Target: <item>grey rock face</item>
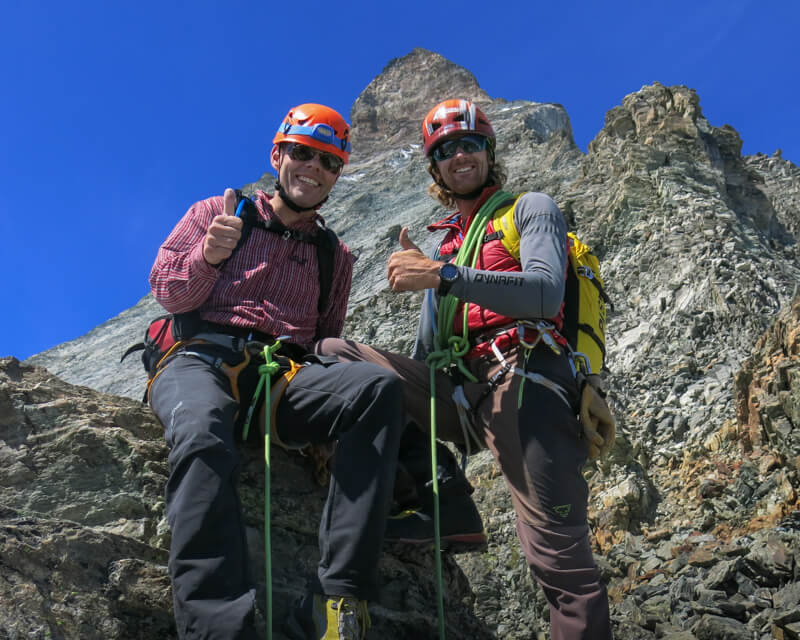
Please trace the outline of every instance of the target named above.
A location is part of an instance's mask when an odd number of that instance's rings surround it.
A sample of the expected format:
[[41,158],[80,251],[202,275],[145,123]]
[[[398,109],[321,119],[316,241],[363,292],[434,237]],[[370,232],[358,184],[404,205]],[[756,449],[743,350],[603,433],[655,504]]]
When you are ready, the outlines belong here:
[[[437,240],[424,227],[446,214],[424,191],[430,181],[420,150],[419,122],[437,101],[452,97],[472,97],[484,108],[498,134],[498,157],[508,169],[510,190],[543,190],[555,198],[573,229],[598,252],[614,307],[608,329],[610,395],[618,422],[617,445],[607,460],[587,465],[585,475],[591,489],[590,517],[598,563],[609,585],[616,638],[759,638],[796,633],[798,553],[800,549],[798,417],[800,313],[793,299],[799,276],[797,235],[800,228],[800,169],[776,155],[742,157],[740,136],[730,127],[713,127],[703,116],[698,95],[686,87],[645,86],[611,110],[585,156],[574,144],[568,116],[560,105],[491,100],[468,72],[430,52],[419,49],[391,62],[355,102],[352,113],[356,152],[323,211],[328,222],[359,255],[345,336],[405,353],[413,342],[420,294],[393,295],[386,287],[385,264],[404,225],[425,251]],[[24,393],[54,387],[42,405],[36,434],[72,453],[71,481],[87,490],[26,489],[56,482],[30,455],[58,456],[33,446],[24,411],[0,416],[0,458],[4,464],[0,523],[19,540],[38,540],[23,526],[27,512],[40,530],[121,536],[101,556],[115,590],[83,586],[85,609],[118,619],[118,637],[134,637],[125,615],[113,613],[111,594],[123,593],[157,630],[170,625],[165,593],[163,525],[154,486],[164,479],[163,447],[153,426],[134,439],[131,418],[101,460],[118,474],[149,487],[138,502],[121,489],[104,493],[80,474],[88,441],[86,426],[68,419],[68,409],[100,402],[89,390],[68,391],[57,379],[7,364],[7,386],[16,375],[35,380],[15,395],[0,386],[0,401],[25,406]],[[487,553],[446,556],[451,602],[475,627],[448,628],[448,637],[530,638],[547,631],[547,602],[530,577],[515,538],[513,512],[505,485],[488,453],[472,456],[468,470],[490,539]],[[29,359],[67,381],[139,400],[145,377],[135,356],[124,369],[114,363],[127,346],[141,339],[148,319],[162,312],[150,297],[81,338]],[[317,515],[322,498],[300,461],[280,457],[277,492],[280,551],[287,559],[277,577],[282,608],[313,569]],[[387,554],[384,591],[373,616],[389,638],[419,638],[435,626],[429,554]],[[64,571],[32,615],[0,618],[14,632],[53,628],[75,574]],[[257,452],[249,458],[243,483],[255,557],[258,553],[263,473]],[[146,425],[148,412],[118,398],[102,396],[109,415],[134,415]],[[33,595],[39,570],[17,559],[12,578]],[[11,589],[1,595],[20,613],[26,600]],[[138,463],[130,468],[116,458],[135,449]],[[245,187],[271,189],[274,178],[265,176]],[[41,546],[34,564],[47,566],[51,553]],[[59,523],[44,523],[42,508]]]
[[149,410],[142,404],[82,387],[72,387],[42,369],[22,365],[13,358],[0,359],[0,457],[4,471],[0,479],[0,555],[2,559],[0,638],[116,638],[171,637],[170,586],[166,571],[166,525],[163,514],[163,487],[166,474],[166,452],[162,431]]
[[64,343],[27,359],[26,364],[46,366],[50,372],[68,382],[88,386],[97,390],[139,400],[143,395],[147,378],[141,362],[141,352],[134,352],[121,363],[120,359],[129,347],[142,341],[149,322],[166,312],[149,293],[134,306],[97,327],[81,338]]
[[789,237],[794,239],[795,243],[789,242],[789,246],[797,250],[796,240],[800,231],[800,168],[781,157],[779,151],[771,156],[757,154],[744,158],[746,165],[753,173],[756,187],[762,191],[773,205],[778,223],[788,231]]

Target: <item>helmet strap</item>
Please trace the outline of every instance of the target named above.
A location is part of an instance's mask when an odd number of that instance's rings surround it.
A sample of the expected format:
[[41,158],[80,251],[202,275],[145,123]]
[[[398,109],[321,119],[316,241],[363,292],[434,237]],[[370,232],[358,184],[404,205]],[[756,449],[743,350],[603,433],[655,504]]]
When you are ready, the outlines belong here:
[[[327,200],[329,196],[327,196],[322,200],[316,204],[309,207],[303,207],[294,202],[280,183],[279,178],[276,180],[274,189],[278,194],[284,204],[297,213],[301,213],[305,211],[316,210],[320,208]],[[277,170],[279,176],[283,157],[283,149],[279,146],[279,158]]]
[[460,200],[474,200],[480,197],[484,190],[486,183],[471,192],[464,194],[456,193],[455,197]]
[[303,207],[299,205],[290,198],[288,194],[278,180],[276,179],[275,188],[283,203],[292,210],[298,213],[306,211],[319,209],[327,200],[328,196],[316,204],[309,207]]

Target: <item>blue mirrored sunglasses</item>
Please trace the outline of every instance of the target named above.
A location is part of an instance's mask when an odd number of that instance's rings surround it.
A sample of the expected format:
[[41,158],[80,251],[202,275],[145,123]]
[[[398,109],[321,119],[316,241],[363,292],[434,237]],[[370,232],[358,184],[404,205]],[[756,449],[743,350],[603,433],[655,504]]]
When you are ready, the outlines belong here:
[[433,150],[433,156],[436,161],[446,160],[452,158],[457,152],[459,148],[466,154],[472,154],[486,149],[487,138],[479,135],[467,135],[462,137],[449,140],[444,142]]
[[331,173],[338,173],[342,168],[345,162],[340,158],[332,154],[322,151],[297,143],[292,142],[287,144],[287,151],[290,157],[294,160],[302,162],[306,162],[311,160],[318,155],[322,168]]

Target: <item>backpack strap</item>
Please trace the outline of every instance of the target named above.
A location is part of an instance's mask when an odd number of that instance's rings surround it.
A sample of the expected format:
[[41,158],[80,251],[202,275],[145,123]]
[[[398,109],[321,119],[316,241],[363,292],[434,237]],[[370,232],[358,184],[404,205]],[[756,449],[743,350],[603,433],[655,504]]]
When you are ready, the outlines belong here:
[[582,276],[586,277],[596,288],[600,296],[609,307],[614,311],[614,305],[610,298],[597,278],[595,278],[592,269],[587,266],[581,265],[577,267],[577,273]]
[[277,219],[263,220],[254,202],[243,194],[241,190],[236,190],[237,204],[237,215],[243,219],[242,235],[231,255],[241,247],[247,239],[254,228],[273,233],[302,242],[315,245],[317,253],[317,258],[319,273],[320,293],[318,301],[318,312],[320,316],[327,307],[332,286],[335,254],[338,244],[338,238],[332,230],[326,227],[321,227],[316,234],[312,234],[297,230],[288,228]]
[[323,227],[315,237],[317,241],[316,243],[320,284],[320,293],[318,305],[318,311],[321,315],[326,308],[332,287],[335,254],[338,243],[338,238],[333,230]]
[[[579,275],[593,283],[602,299],[610,306],[611,302],[598,279],[594,278],[590,268],[580,265],[575,269],[568,265],[564,299],[565,308],[578,309],[580,304],[580,288]],[[604,342],[591,325],[580,322],[578,315],[565,313],[563,322],[562,333],[573,350],[577,349],[578,341],[578,332],[581,331],[590,337],[600,351],[603,361],[606,354]]]

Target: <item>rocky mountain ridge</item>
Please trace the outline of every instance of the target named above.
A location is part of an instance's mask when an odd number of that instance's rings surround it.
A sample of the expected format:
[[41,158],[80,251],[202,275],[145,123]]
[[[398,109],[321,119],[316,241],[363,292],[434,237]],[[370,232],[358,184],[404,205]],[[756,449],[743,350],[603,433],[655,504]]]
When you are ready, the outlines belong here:
[[[355,339],[406,352],[413,340],[418,294],[393,295],[386,289],[384,266],[403,225],[425,249],[434,241],[424,226],[444,213],[423,191],[429,181],[419,149],[418,123],[433,103],[456,94],[478,100],[498,132],[498,156],[508,168],[510,190],[543,190],[555,198],[573,228],[598,251],[614,306],[609,318],[609,385],[620,429],[611,458],[585,468],[592,492],[590,514],[598,558],[609,582],[616,636],[623,639],[800,638],[798,478],[800,381],[797,233],[800,229],[800,169],[777,154],[741,157],[741,138],[731,126],[713,127],[703,115],[697,93],[686,87],[645,86],[607,113],[604,126],[583,155],[573,141],[568,115],[560,105],[489,99],[470,73],[420,48],[390,63],[356,100],[351,115],[356,151],[324,211],[328,222],[359,255],[345,334]],[[147,320],[162,312],[150,297],[86,335],[20,363],[6,359],[0,369],[0,459],[10,471],[0,482],[2,557],[14,559],[0,568],[11,613],[0,615],[0,637],[99,637],[170,637],[168,585],[165,574],[163,504],[157,489],[165,478],[163,443],[147,410],[129,401],[66,385],[33,365],[40,365],[67,381],[139,399],[143,381],[138,361],[117,368],[114,358],[141,337]],[[447,637],[546,638],[546,605],[529,576],[514,537],[511,501],[490,457],[484,453],[472,457],[468,468],[491,540],[487,553],[447,556],[448,604],[454,616]],[[280,457],[281,472],[292,481],[276,487],[275,525],[285,563],[277,572],[277,608],[283,611],[314,566],[316,516],[321,494],[304,475],[304,460]],[[430,555],[390,551],[382,568],[384,587],[373,614],[377,632],[394,639],[434,637]],[[263,472],[258,451],[248,454],[245,487],[253,552],[258,559]],[[58,555],[59,543],[87,552],[105,549],[83,572]],[[109,622],[103,636],[80,635],[81,624],[99,615]],[[109,482],[106,492],[92,493],[86,466]],[[32,482],[49,496],[46,500],[29,496]],[[271,189],[270,174],[248,186]],[[145,489],[131,498],[128,484]]]

